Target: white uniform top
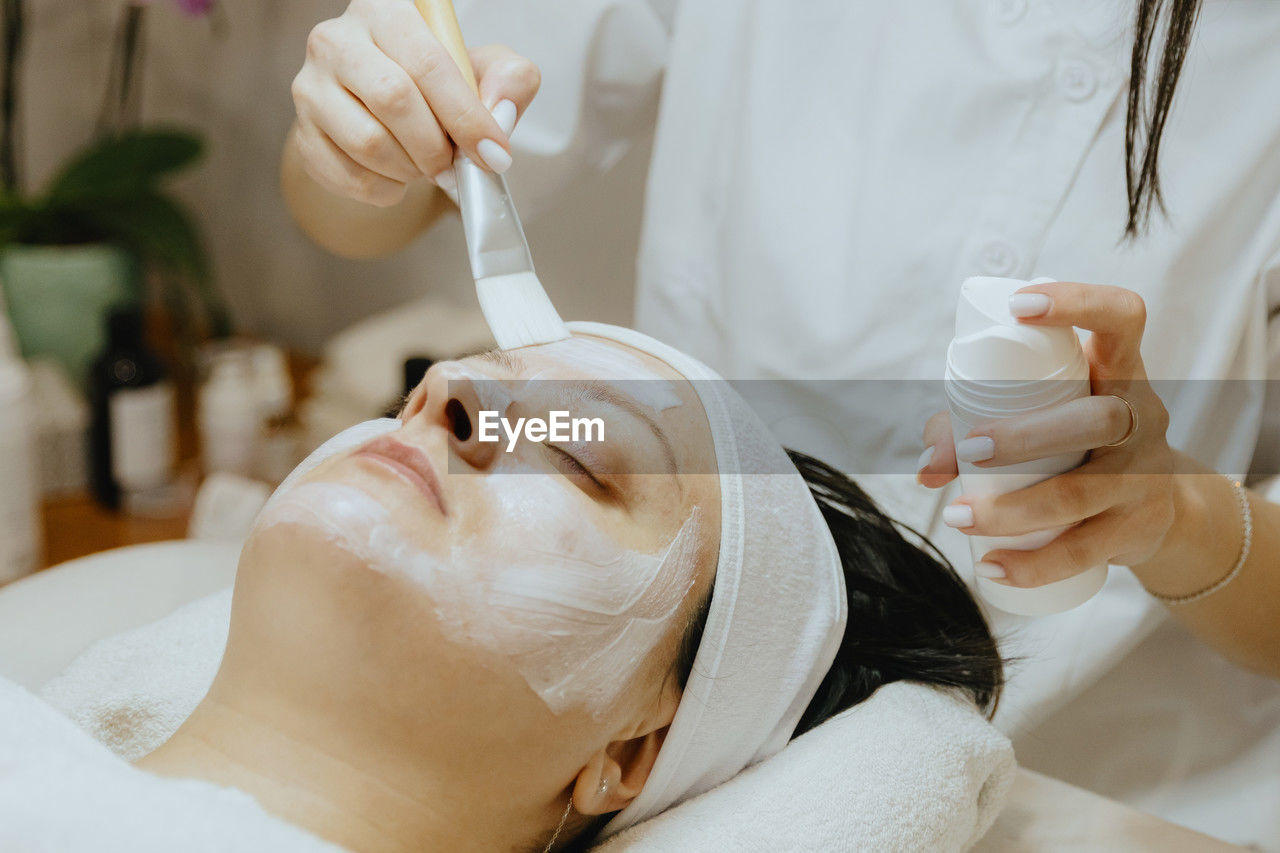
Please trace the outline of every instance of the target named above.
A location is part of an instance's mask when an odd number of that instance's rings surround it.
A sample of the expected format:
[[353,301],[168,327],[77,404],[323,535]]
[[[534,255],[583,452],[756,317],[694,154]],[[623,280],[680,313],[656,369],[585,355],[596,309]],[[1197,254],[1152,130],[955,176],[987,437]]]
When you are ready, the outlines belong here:
[[[1121,285],[1143,294],[1150,314],[1142,352],[1151,377],[1183,380],[1280,379],[1280,7],[1269,0],[1207,0],[1164,137],[1161,165],[1169,217],[1133,246],[1120,243],[1125,217],[1123,131],[1132,3],[1098,0],[962,0],[944,3],[832,0],[562,0],[552,6],[520,0],[473,0],[459,5],[470,42],[504,41],[536,61],[543,70],[543,90],[515,135],[514,192],[529,211],[585,168],[605,168],[657,123],[638,269],[638,328],[705,360],[731,378],[939,379],[952,329],[958,285],[968,275],[1036,276]],[[992,615],[1011,653],[1022,655],[998,718],[1031,766],[1222,838],[1280,847],[1280,686],[1234,669],[1182,634],[1123,569],[1114,569],[1105,592],[1073,613],[1029,622]],[[1225,472],[1276,471],[1280,440],[1262,435],[1264,410],[1280,421],[1276,396],[1264,404],[1261,384],[1190,382],[1158,388],[1174,415],[1170,442]],[[778,426],[782,436],[855,471],[914,470],[923,418],[876,430],[851,412],[849,396],[788,386],[806,415]],[[904,474],[877,478],[871,488],[893,514],[930,531],[965,574],[971,561],[961,535],[936,523],[947,494],[928,493]],[[1179,649],[1177,662],[1142,641],[1153,633]],[[1069,720],[1050,718],[1070,700]]]

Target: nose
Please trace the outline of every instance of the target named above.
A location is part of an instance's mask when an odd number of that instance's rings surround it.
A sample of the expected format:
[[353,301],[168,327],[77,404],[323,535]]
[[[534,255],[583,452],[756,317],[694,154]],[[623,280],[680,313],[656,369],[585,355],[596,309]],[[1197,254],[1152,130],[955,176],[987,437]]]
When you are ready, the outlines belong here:
[[472,468],[485,469],[494,463],[499,447],[499,442],[483,442],[479,440],[480,411],[494,408],[504,415],[506,406],[492,399],[501,388],[501,381],[477,376],[458,363],[437,363],[428,371],[424,381],[425,398],[421,406],[421,416],[446,430],[452,451]]

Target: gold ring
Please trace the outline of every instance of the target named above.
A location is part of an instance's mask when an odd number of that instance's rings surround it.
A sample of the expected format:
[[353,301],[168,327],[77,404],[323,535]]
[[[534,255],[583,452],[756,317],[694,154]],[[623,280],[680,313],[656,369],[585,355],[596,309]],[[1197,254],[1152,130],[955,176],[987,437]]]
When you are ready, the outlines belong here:
[[1122,446],[1128,442],[1137,431],[1139,419],[1137,410],[1130,401],[1125,398],[1118,395],[1107,395],[1124,403],[1129,412],[1130,418],[1129,427],[1123,436],[1118,440],[1114,442],[1102,445],[1102,447],[1109,448],[1117,448]]

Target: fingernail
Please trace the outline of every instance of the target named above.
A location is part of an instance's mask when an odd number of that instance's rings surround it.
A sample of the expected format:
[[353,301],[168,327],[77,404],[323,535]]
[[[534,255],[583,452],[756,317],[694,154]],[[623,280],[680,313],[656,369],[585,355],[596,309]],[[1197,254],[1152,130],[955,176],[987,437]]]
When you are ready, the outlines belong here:
[[989,460],[994,456],[994,440],[986,435],[963,439],[956,446],[956,456],[959,461],[971,463]]
[[1006,578],[1006,571],[998,564],[982,561],[974,563],[974,572],[977,576],[990,579],[997,580]]
[[951,527],[959,529],[974,526],[974,514],[971,506],[963,504],[953,504],[944,508],[942,518],[945,524]]
[[1051,299],[1048,295],[1040,293],[1015,293],[1009,297],[1008,307],[1010,312],[1016,318],[1028,318],[1041,316],[1048,312],[1051,306]]
[[517,119],[517,108],[514,102],[509,99],[503,99],[496,104],[491,111],[491,114],[504,133],[509,136],[513,130]]
[[448,168],[437,174],[433,179],[434,183],[456,204],[458,201],[456,176],[453,168]]
[[935,446],[929,445],[920,456],[917,463],[916,471],[919,472],[929,465],[935,453]]
[[490,139],[482,139],[477,146],[477,152],[485,164],[496,173],[501,174],[508,170],[512,164],[512,157],[499,143]]

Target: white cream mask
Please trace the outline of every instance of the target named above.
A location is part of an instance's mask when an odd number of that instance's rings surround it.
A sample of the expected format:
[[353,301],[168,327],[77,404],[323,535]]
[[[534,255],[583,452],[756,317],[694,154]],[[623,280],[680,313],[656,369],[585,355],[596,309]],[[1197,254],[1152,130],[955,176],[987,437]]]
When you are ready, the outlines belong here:
[[[626,549],[588,520],[552,475],[531,471],[487,476],[484,484],[500,527],[456,545],[446,557],[428,553],[405,537],[391,520],[389,511],[363,490],[347,485],[320,481],[302,483],[275,498],[259,520],[261,528],[285,523],[307,526],[378,571],[412,580],[431,596],[443,633],[455,642],[478,646],[509,659],[528,684],[556,714],[578,707],[599,715],[612,703],[662,636],[694,582],[699,512],[694,510],[662,553],[648,554]],[[566,530],[562,519],[577,519],[575,528]]]
[[[636,402],[659,413],[682,404],[673,382],[648,366],[643,359],[617,345],[582,337],[574,337],[541,346],[538,352],[559,361],[573,377],[580,378],[584,376],[603,380],[627,382],[626,391]],[[553,368],[537,372],[529,381],[559,378],[560,370]]]

